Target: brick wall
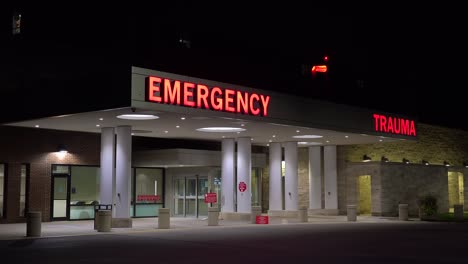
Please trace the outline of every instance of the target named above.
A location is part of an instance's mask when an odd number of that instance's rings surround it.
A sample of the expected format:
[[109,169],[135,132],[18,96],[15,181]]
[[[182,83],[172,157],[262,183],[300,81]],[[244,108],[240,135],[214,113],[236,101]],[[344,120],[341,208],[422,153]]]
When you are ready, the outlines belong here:
[[[5,222],[24,222],[25,218],[19,216],[20,179],[21,173],[21,163],[30,163],[29,202],[29,211],[41,211],[43,221],[50,221],[51,187],[51,164],[60,164],[100,165],[100,134],[73,132],[32,128],[24,128],[4,126],[0,126],[0,162],[8,164],[8,176],[6,192],[7,198],[7,212],[5,217],[0,221]],[[57,155],[56,151],[59,144],[65,144],[69,152],[63,158]]]

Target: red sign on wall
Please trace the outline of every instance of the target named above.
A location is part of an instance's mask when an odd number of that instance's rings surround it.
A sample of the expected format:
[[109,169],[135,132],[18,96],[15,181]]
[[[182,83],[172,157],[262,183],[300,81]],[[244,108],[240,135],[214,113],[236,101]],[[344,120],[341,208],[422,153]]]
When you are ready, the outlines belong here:
[[160,201],[160,195],[137,195],[137,201]]
[[247,188],[247,186],[245,182],[239,182],[239,183],[238,187],[240,192],[245,192],[245,191]]
[[146,77],[146,101],[158,103],[205,109],[211,110],[253,115],[256,116],[267,116],[270,99],[270,96],[253,92],[247,92],[231,89],[222,89],[219,87],[211,87],[205,84],[186,82],[178,80],[174,80],[153,76]]
[[375,131],[402,135],[411,136],[416,136],[416,129],[415,122],[416,121],[397,117],[388,116],[380,114],[373,114],[374,122],[374,127]]
[[269,222],[269,217],[267,216],[256,216],[256,224],[268,224]]
[[215,193],[206,193],[205,196],[205,203],[216,203],[217,201],[217,194]]

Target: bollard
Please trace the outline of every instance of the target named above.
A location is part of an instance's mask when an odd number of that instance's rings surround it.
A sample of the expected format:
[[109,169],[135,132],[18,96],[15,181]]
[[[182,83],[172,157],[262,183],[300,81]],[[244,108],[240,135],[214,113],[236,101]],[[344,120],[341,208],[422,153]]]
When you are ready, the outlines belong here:
[[406,221],[408,221],[408,204],[399,204],[398,207],[399,208],[398,212],[399,220]]
[[27,228],[26,233],[27,237],[40,237],[41,235],[41,225],[42,219],[41,212],[39,211],[36,211],[32,212],[28,212],[27,215]]
[[256,217],[260,215],[261,215],[261,210],[262,210],[260,206],[252,206],[251,209],[251,222],[252,224],[256,224]]
[[307,208],[300,208],[298,212],[298,218],[299,222],[308,222],[308,215]]
[[463,205],[464,204],[455,204],[454,207],[454,217],[455,221],[463,221],[464,217],[463,210],[464,212]]
[[99,210],[98,213],[98,218],[97,231],[100,232],[109,232],[111,231],[112,217],[112,211],[110,210]]
[[161,229],[169,229],[170,227],[170,209],[168,208],[159,208],[158,211],[159,212],[158,219],[158,228]]
[[347,205],[347,220],[350,221],[356,221],[357,217],[357,211],[356,213],[357,206],[355,205]]
[[219,211],[218,207],[209,207],[208,210],[208,226],[216,226],[218,225]]

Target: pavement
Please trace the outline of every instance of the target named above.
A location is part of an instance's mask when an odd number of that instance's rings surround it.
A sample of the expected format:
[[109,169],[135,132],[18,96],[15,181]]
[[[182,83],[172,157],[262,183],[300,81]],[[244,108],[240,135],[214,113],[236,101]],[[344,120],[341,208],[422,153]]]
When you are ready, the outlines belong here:
[[[170,217],[170,229],[158,229],[158,218],[153,217],[151,218],[133,218],[132,228],[112,228],[110,232],[99,232],[94,229],[94,220],[64,221],[42,222],[41,227],[41,236],[37,237],[27,237],[27,223],[20,223],[0,224],[0,240],[31,239],[73,236],[110,234],[140,232],[159,232],[163,231],[168,232],[175,230],[230,227],[237,226],[253,226],[257,225],[244,220],[229,220],[219,219],[217,226],[208,226],[208,218],[194,218]],[[351,224],[357,222],[375,223],[390,222],[397,223],[420,222],[419,219],[408,219],[408,221],[402,221],[395,217],[357,216],[356,222],[347,220],[347,216],[309,215],[308,222],[300,222],[295,218],[290,218],[270,217],[268,225],[306,224],[326,224],[335,223]]]

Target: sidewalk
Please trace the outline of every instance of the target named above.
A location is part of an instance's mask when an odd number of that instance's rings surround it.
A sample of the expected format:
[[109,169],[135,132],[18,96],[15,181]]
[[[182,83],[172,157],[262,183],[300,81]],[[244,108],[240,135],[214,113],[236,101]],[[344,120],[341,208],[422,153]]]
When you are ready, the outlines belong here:
[[[0,240],[8,240],[30,238],[37,238],[58,237],[69,236],[92,235],[97,235],[113,233],[140,232],[150,232],[166,230],[177,230],[191,228],[211,228],[235,226],[251,226],[250,221],[233,221],[219,219],[219,226],[208,226],[207,218],[193,218],[171,217],[170,222],[171,229],[158,229],[158,218],[133,218],[132,228],[112,228],[111,232],[97,232],[94,228],[94,220],[43,222],[41,228],[41,237],[26,237],[26,223],[0,224]],[[311,215],[306,223],[301,223],[295,218],[269,218],[269,225],[292,224],[316,224],[339,223],[354,223],[347,221],[347,216],[335,216]],[[357,216],[357,222],[377,223],[382,222],[404,222],[398,220],[398,218],[387,217]],[[411,221],[417,221],[420,219],[408,219]]]

